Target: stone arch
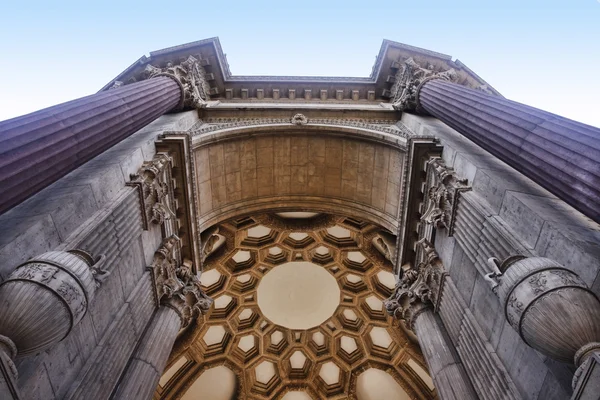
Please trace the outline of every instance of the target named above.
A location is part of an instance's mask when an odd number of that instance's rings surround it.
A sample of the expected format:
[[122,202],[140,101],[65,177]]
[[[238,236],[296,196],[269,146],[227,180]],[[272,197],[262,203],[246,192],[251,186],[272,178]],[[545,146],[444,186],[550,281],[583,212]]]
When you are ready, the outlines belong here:
[[289,123],[274,123],[231,127],[226,124],[220,129],[208,132],[193,132],[193,160],[196,185],[196,196],[199,204],[198,217],[200,230],[243,213],[249,214],[262,212],[307,211],[355,215],[393,231],[397,230],[406,165],[406,138],[397,130],[369,125],[364,127],[322,124],[293,125]]

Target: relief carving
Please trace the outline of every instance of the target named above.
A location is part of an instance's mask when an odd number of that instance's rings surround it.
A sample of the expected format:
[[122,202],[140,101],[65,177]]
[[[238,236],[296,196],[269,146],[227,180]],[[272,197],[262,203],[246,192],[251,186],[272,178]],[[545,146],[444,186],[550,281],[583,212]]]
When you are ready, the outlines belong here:
[[202,291],[200,281],[192,271],[191,266],[186,262],[181,262],[180,246],[181,242],[177,236],[173,235],[164,240],[162,246],[156,251],[153,263],[151,267],[154,281],[157,302],[173,309],[179,314],[182,322],[182,327],[186,327],[196,318],[210,309],[213,301]]
[[413,329],[416,318],[420,313],[431,307],[437,312],[439,305],[440,295],[443,288],[444,279],[447,274],[432,244],[425,239],[421,239],[418,243],[422,248],[425,255],[425,261],[419,264],[416,269],[408,269],[401,274],[401,278],[396,285],[394,292],[384,303],[388,314],[396,318],[404,320],[408,328]]
[[437,157],[430,160],[428,164],[428,185],[426,201],[426,209],[421,218],[425,223],[433,225],[437,229],[448,229],[448,236],[452,236],[454,229],[454,219],[458,202],[458,198],[461,192],[470,190],[466,179],[458,179],[453,169],[446,166],[444,162],[441,158]]
[[402,111],[408,110],[411,111],[420,111],[418,96],[421,88],[427,81],[434,79],[441,79],[449,81],[456,81],[458,76],[455,70],[451,69],[443,71],[436,71],[432,65],[429,65],[425,68],[420,65],[411,57],[403,62],[395,77],[395,82],[391,90],[392,105],[396,109]]
[[180,87],[182,94],[180,103],[176,109],[176,111],[187,109],[199,108],[205,105],[207,100],[209,100],[210,87],[207,81],[206,74],[198,59],[192,56],[188,56],[186,60],[176,65],[168,62],[165,68],[160,68],[150,65],[146,66],[145,73],[147,78],[166,76],[176,81]]
[[136,174],[130,176],[131,180],[129,185],[138,187],[140,193],[143,212],[144,229],[149,229],[149,223],[161,225],[168,221],[175,219],[176,215],[173,209],[175,203],[173,193],[171,173],[172,165],[172,160],[170,156],[164,153],[160,153],[155,155],[152,161],[145,162]]

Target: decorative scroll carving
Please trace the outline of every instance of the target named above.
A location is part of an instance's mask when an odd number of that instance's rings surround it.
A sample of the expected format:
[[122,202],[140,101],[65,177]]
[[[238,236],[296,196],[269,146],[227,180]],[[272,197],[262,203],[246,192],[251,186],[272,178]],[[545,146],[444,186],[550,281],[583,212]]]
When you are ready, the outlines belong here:
[[172,164],[172,160],[170,156],[164,153],[160,153],[155,155],[152,161],[145,162],[136,174],[131,174],[131,180],[130,185],[138,187],[140,193],[143,212],[143,217],[144,229],[148,230],[150,222],[161,225],[175,217],[174,208],[175,200],[174,202],[171,174]]
[[460,193],[471,189],[467,184],[467,179],[457,179],[452,168],[447,167],[441,158],[436,157],[429,161],[428,166],[428,174],[429,178],[426,203],[426,209],[421,218],[425,223],[430,224],[439,229],[448,229],[448,236],[452,236],[454,231],[454,220],[458,203],[458,197]]
[[192,272],[191,266],[186,262],[181,262],[180,248],[181,244],[180,240],[177,236],[173,235],[164,240],[162,245],[155,253],[154,259],[151,267],[155,286],[156,297],[158,302],[174,309],[180,316],[182,323],[182,327],[186,327],[196,318],[210,309],[213,301],[201,289],[200,279]]
[[409,328],[413,329],[415,320],[418,315],[429,307],[433,307],[436,312],[439,308],[440,294],[442,290],[444,279],[447,274],[432,244],[425,239],[421,239],[418,243],[422,248],[425,256],[425,261],[419,264],[417,268],[404,271],[400,280],[397,284],[394,293],[384,303],[388,313],[398,319],[403,319]]
[[451,69],[444,71],[435,71],[433,65],[428,65],[426,69],[422,67],[410,56],[402,65],[396,74],[395,78],[395,82],[391,90],[392,105],[396,109],[402,111],[408,110],[413,111],[420,111],[419,100],[419,92],[422,86],[428,81],[434,79],[441,79],[449,81],[455,81],[458,76],[455,70]]
[[146,66],[145,73],[147,78],[151,78],[159,76],[166,76],[175,80],[180,87],[182,94],[180,103],[176,109],[179,110],[193,108],[199,108],[205,105],[207,100],[209,100],[210,87],[207,81],[206,73],[200,64],[199,60],[192,56],[188,56],[186,60],[177,65],[168,62],[165,68],[160,68],[150,65]]

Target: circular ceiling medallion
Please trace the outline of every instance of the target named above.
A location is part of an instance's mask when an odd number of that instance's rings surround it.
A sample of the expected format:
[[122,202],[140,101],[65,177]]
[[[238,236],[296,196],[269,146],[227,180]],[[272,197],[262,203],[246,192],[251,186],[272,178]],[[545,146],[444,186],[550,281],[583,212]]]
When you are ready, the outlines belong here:
[[274,268],[261,279],[257,290],[258,304],[264,316],[276,324],[291,329],[308,329],[320,325],[332,316],[340,302],[340,290],[336,279],[322,267],[309,262],[289,262]]

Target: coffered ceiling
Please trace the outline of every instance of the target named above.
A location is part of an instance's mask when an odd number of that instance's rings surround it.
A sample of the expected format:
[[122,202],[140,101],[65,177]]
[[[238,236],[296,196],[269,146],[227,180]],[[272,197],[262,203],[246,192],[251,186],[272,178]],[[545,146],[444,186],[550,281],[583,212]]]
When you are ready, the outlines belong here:
[[382,228],[355,218],[304,211],[261,214],[226,221],[204,232],[204,270],[201,279],[204,289],[214,300],[214,307],[205,317],[192,341],[173,357],[160,383],[155,398],[211,399],[347,399],[431,399],[436,395],[419,348],[407,333],[385,313],[382,301],[392,293],[395,285],[391,261],[393,236]]

